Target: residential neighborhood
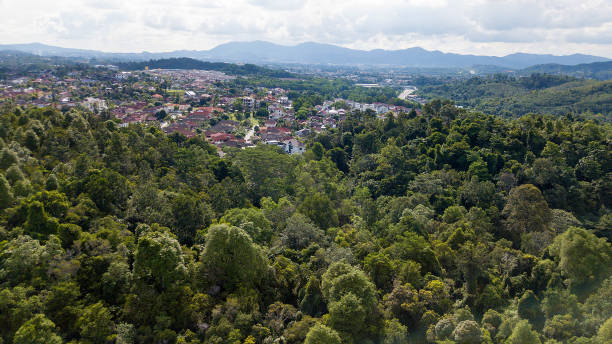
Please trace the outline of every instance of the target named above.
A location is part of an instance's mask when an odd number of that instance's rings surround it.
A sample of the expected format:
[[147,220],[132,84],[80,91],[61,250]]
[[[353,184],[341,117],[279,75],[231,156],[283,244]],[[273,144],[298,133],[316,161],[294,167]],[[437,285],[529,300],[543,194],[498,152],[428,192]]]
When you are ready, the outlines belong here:
[[140,71],[120,71],[112,65],[98,65],[93,69],[76,69],[63,74],[47,71],[6,80],[0,83],[0,102],[10,102],[21,106],[54,107],[63,111],[79,108],[115,121],[122,127],[138,123],[158,127],[169,135],[176,134],[190,138],[201,136],[217,147],[220,154],[228,147],[243,149],[257,144],[276,145],[289,154],[302,154],[305,150],[304,139],[310,135],[333,129],[353,111],[370,112],[381,118],[410,112],[412,108],[378,102],[367,103],[341,98],[324,100],[319,104],[309,107],[306,116],[303,109],[299,114],[294,107],[295,91],[289,88],[256,86],[236,87],[232,83],[237,77],[217,71],[171,69],[156,69]]

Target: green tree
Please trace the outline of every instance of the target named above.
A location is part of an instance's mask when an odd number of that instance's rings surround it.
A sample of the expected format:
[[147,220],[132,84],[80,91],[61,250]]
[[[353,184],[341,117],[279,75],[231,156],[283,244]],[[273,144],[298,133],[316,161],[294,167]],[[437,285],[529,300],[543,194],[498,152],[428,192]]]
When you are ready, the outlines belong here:
[[3,148],[1,153],[0,154],[0,169],[4,169],[5,170],[9,168],[11,166],[17,163],[19,160],[16,153],[11,150],[7,148]]
[[350,343],[361,337],[366,327],[366,317],[367,313],[357,296],[356,296],[350,292],[345,294],[337,301],[331,302],[329,306],[329,314],[328,323],[330,327],[342,334],[342,337],[347,337],[346,342]]
[[286,225],[280,234],[280,241],[283,246],[298,250],[303,249],[313,243],[321,243],[324,238],[324,232],[311,222],[310,219],[300,213],[296,212],[286,220]]
[[506,204],[502,213],[505,218],[506,229],[514,235],[519,235],[526,232],[541,231],[546,229],[551,219],[551,212],[546,202],[539,189],[533,185],[529,184],[524,184],[511,190]]
[[466,320],[458,323],[456,327],[453,332],[453,336],[456,343],[461,344],[477,344],[482,342],[482,332],[479,326],[475,321],[471,320]]
[[45,185],[46,190],[53,191],[51,190],[56,190],[59,188],[59,184],[57,178],[55,174],[51,174],[47,179]]
[[408,334],[406,326],[403,326],[396,318],[391,320],[386,320],[385,323],[384,337],[383,344],[402,344],[408,342]]
[[527,320],[520,320],[515,326],[510,336],[505,343],[510,344],[541,344],[538,334],[532,330],[531,326]]
[[305,339],[304,344],[341,344],[342,342],[340,337],[338,333],[332,329],[324,325],[320,324],[315,324],[308,332]]
[[186,269],[184,261],[182,249],[176,238],[164,228],[157,230],[151,229],[145,233],[139,238],[138,243],[134,257],[134,264],[133,273],[136,280],[147,285],[150,285],[160,291],[166,289],[175,284],[180,283],[186,274]]
[[271,222],[267,219],[262,211],[256,208],[233,208],[235,209],[228,210],[220,220],[221,223],[227,223],[231,225],[239,227],[246,231],[257,244],[269,243],[272,235]]
[[234,159],[235,166],[238,166],[245,179],[247,190],[249,197],[254,204],[259,204],[259,200],[263,197],[270,197],[276,201],[281,197],[286,195],[291,192],[292,186],[291,184],[294,177],[294,161],[292,156],[283,153],[277,148],[267,145],[261,145],[251,149],[239,151]]
[[333,203],[325,193],[316,193],[306,197],[303,202],[299,205],[298,210],[302,213],[307,216],[316,224],[321,228],[324,229],[338,225],[338,217]]
[[173,217],[176,221],[175,227],[179,242],[183,244],[190,245],[194,244],[194,239],[196,235],[196,231],[210,225],[211,210],[203,201],[196,199],[198,198],[181,194],[172,201]]
[[391,289],[395,272],[394,265],[387,255],[377,252],[375,253],[370,253],[364,260],[364,269],[378,288],[384,291]]
[[214,225],[209,228],[206,237],[206,244],[201,257],[201,268],[208,283],[215,284],[219,284],[227,290],[234,290],[241,286],[253,286],[258,284],[264,276],[267,269],[267,263],[261,251],[260,247],[253,243],[248,234],[243,230],[237,227],[223,224],[219,225]]
[[0,174],[0,210],[6,209],[8,207],[12,204],[13,200],[13,195],[11,187],[8,182],[4,176],[4,175]]
[[541,309],[539,300],[535,294],[531,290],[527,290],[522,296],[519,300],[518,305],[518,313],[521,318],[528,320],[533,324],[540,327],[543,320],[543,314]]
[[9,182],[11,185],[15,185],[17,182],[25,179],[25,177],[23,173],[20,168],[16,165],[11,165],[6,171],[6,178]]
[[127,179],[115,171],[107,169],[101,170],[95,170],[90,173],[85,182],[85,190],[96,204],[100,210],[110,213],[119,213],[126,208],[130,189]]
[[63,343],[62,339],[54,332],[55,328],[55,324],[44,316],[44,314],[37,314],[31,319],[24,323],[17,331],[14,336],[13,343],[18,344],[59,344]]
[[100,301],[85,308],[82,314],[77,321],[77,325],[80,330],[81,337],[86,343],[99,344],[107,343],[111,334],[113,334],[114,325],[112,321],[112,316],[110,312]]
[[570,227],[567,231],[556,237],[554,242],[550,248],[550,252],[556,259],[563,274],[569,278],[572,286],[579,287],[594,283],[600,281],[602,277],[607,277],[610,271],[612,264],[612,247],[604,238],[598,238],[593,234],[581,228],[575,227]]
[[45,239],[52,234],[56,234],[59,227],[59,223],[56,218],[48,216],[42,203],[38,201],[34,201],[29,204],[28,209],[27,221],[24,225],[25,231],[33,237],[37,239]]
[[612,341],[612,317],[611,317],[599,328],[597,338],[598,336],[598,340],[602,343],[611,343]]

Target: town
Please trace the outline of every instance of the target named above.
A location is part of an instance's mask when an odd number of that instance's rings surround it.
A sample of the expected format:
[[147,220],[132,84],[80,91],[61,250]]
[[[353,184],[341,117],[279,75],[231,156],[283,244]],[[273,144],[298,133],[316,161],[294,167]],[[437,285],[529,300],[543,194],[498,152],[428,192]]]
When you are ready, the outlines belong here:
[[[305,150],[304,142],[307,137],[337,126],[352,111],[366,112],[380,119],[413,111],[419,115],[419,102],[425,102],[412,93],[416,88],[405,89],[400,96],[404,98],[402,105],[374,102],[368,103],[337,97],[330,99],[320,99],[319,104],[304,102],[299,93],[288,87],[238,86],[233,82],[238,77],[218,71],[175,69],[148,69],[141,71],[124,71],[112,65],[97,65],[93,67],[76,66],[71,70],[53,68],[26,75],[13,75],[0,80],[0,104],[9,102],[19,106],[53,107],[66,112],[76,107],[118,122],[119,128],[138,123],[158,127],[170,135],[176,134],[190,138],[200,135],[216,146],[221,157],[227,147],[244,148],[258,144],[277,145],[288,154],[302,154]],[[380,87],[368,84],[362,88]]]

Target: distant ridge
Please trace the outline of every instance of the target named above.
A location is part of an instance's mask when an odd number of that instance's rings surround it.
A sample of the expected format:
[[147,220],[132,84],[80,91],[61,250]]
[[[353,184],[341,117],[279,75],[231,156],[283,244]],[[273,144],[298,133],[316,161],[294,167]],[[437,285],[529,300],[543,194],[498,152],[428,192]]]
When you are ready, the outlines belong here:
[[560,74],[583,78],[589,78],[601,80],[612,80],[612,61],[607,61],[605,62],[599,62],[584,64],[572,65],[550,64],[538,65],[526,68],[520,72],[523,74],[539,73],[554,74]]
[[285,63],[331,65],[358,65],[435,68],[466,68],[476,65],[488,65],[514,69],[521,69],[536,65],[549,64],[571,65],[609,61],[607,58],[589,55],[577,54],[563,56],[517,53],[501,57],[492,56],[466,55],[426,50],[418,47],[398,50],[385,50],[379,49],[367,51],[346,48],[333,45],[309,42],[290,46],[285,46],[263,41],[233,42],[222,44],[210,50],[180,50],[162,53],[143,52],[139,53],[111,53],[92,50],[62,48],[38,43],[26,44],[0,45],[0,50],[17,50],[43,56],[77,57],[82,58],[133,61],[178,57],[187,57],[201,60],[248,63]]

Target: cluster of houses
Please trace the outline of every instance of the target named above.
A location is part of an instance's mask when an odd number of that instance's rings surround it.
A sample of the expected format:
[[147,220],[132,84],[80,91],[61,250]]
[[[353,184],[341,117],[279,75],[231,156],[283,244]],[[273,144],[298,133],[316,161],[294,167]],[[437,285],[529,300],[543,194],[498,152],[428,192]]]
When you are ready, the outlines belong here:
[[[286,90],[281,88],[265,89],[244,88],[237,93],[233,90],[225,89],[218,83],[235,78],[220,72],[188,70],[154,70],[142,72],[119,72],[110,69],[108,74],[97,73],[95,78],[81,72],[73,72],[61,77],[45,74],[35,77],[22,77],[0,84],[0,100],[10,98],[19,104],[39,106],[54,106],[61,109],[78,106],[95,113],[102,111],[122,121],[121,127],[134,123],[147,123],[160,126],[166,134],[179,133],[187,137],[202,135],[221,150],[225,147],[245,148],[258,143],[277,146],[290,154],[302,154],[306,149],[301,139],[314,133],[318,133],[337,126],[352,111],[373,111],[380,119],[389,114],[409,112],[410,108],[380,103],[366,104],[343,99],[328,101],[314,107],[315,112],[306,118],[296,118],[296,112]],[[256,113],[267,113],[267,118],[260,118],[260,125],[252,127],[250,119],[242,122],[229,119]],[[344,108],[334,108],[339,101],[345,104]],[[268,111],[261,112],[261,107]]]

